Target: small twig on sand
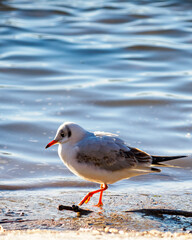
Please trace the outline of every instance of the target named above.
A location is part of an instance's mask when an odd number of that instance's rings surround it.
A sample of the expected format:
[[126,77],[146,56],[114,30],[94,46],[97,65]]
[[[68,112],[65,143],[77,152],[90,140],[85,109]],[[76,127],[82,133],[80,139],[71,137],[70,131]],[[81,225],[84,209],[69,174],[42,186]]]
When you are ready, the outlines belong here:
[[70,206],[59,205],[58,208],[58,210],[61,210],[59,211],[63,210],[67,210],[77,212],[77,216],[86,215],[87,215],[93,212],[94,211],[88,210],[87,210],[80,208],[76,205],[72,205],[72,207]]
[[185,211],[179,210],[163,209],[135,209],[137,210],[124,211],[127,212],[137,212],[144,213],[148,215],[158,215],[156,216],[165,214],[168,215],[178,215],[188,217],[192,217],[192,212]]

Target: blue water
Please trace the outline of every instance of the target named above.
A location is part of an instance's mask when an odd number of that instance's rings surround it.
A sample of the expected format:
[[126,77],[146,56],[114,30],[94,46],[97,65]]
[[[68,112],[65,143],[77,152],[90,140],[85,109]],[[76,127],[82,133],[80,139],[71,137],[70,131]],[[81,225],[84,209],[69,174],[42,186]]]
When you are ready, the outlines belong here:
[[[188,1],[119,1],[115,0],[89,1],[58,1],[40,0],[36,1],[20,0],[5,1],[0,2],[0,127],[1,131],[0,144],[0,190],[33,189],[41,189],[49,187],[69,188],[74,187],[83,189],[94,185],[74,176],[63,164],[57,155],[57,146],[47,150],[43,148],[53,139],[58,126],[65,121],[71,121],[76,122],[91,131],[98,130],[111,132],[119,134],[130,146],[137,147],[154,155],[163,155],[192,154],[192,67],[192,3]],[[146,189],[159,186],[166,190],[171,189],[177,183],[183,191],[191,190],[191,182],[192,160],[178,162],[184,168],[163,168],[162,173],[149,175],[122,181],[112,187],[117,191],[122,191],[125,186],[140,189],[141,183]]]

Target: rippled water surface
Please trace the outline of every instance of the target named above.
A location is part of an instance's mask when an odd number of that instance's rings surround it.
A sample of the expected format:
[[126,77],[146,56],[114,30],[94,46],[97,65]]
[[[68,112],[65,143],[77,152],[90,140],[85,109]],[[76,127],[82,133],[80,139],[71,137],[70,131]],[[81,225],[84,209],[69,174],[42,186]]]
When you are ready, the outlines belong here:
[[[119,134],[129,145],[140,148],[152,154],[163,155],[192,154],[192,148],[192,37],[192,1],[119,1],[115,0],[89,1],[81,1],[77,0],[65,1],[57,0],[53,1],[45,0],[32,1],[24,0],[0,1],[0,127],[1,131],[0,146],[0,190],[25,189],[41,189],[46,187],[79,188],[91,187],[95,185],[84,181],[70,173],[57,156],[57,146],[47,150],[43,149],[48,142],[52,140],[59,125],[65,121],[73,121],[92,131],[96,130],[107,131]],[[177,188],[183,191],[191,190],[191,178],[192,160],[176,162],[184,168],[163,168],[161,174],[153,174],[119,182],[110,187],[116,191],[129,191],[127,189],[148,189],[155,188],[169,190]]]

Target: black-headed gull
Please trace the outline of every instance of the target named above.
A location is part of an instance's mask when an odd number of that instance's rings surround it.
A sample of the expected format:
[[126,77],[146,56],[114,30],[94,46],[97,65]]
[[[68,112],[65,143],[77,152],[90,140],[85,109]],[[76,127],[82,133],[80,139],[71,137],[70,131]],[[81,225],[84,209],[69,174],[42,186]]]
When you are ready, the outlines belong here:
[[123,179],[127,179],[135,176],[162,171],[153,167],[152,164],[157,164],[160,162],[181,158],[187,156],[171,156],[169,157],[153,156],[136,148],[130,147],[115,134],[103,132],[91,132],[87,131],[77,124],[70,122],[64,122],[58,129],[54,140],[49,143],[46,147],[47,148],[57,143],[59,144],[58,153],[61,159],[68,168],[75,174],[86,180],[102,184],[101,185],[100,189],[88,193],[79,204],[87,203],[94,194],[100,192],[100,197],[97,206],[102,206],[102,193],[108,188],[108,184],[111,184]]

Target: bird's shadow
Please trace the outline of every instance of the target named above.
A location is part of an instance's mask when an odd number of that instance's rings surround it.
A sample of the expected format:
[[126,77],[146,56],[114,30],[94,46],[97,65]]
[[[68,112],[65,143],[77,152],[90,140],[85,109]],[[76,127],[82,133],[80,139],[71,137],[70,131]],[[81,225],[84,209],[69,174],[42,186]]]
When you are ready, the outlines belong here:
[[191,222],[192,212],[190,211],[186,211],[170,209],[138,209],[134,210],[124,211],[127,213],[140,213],[143,215],[142,217],[150,218],[152,220],[157,220],[163,224],[162,226],[165,226],[165,230],[166,229],[168,225],[169,227],[178,229],[184,229],[191,228]]

